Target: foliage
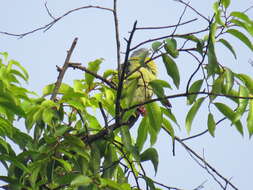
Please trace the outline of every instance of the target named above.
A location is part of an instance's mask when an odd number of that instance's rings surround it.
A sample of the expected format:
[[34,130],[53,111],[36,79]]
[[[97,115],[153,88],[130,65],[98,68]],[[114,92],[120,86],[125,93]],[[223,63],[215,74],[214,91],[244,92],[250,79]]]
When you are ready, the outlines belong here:
[[[70,67],[85,70],[84,78],[74,80],[73,85],[61,83],[55,100],[51,98],[55,88],[55,84],[49,84],[43,89],[43,93],[40,98],[22,86],[23,82],[28,82],[28,74],[18,61],[8,59],[8,53],[1,53],[0,70],[0,160],[7,172],[8,176],[0,176],[0,179],[8,184],[6,188],[19,190],[24,189],[38,190],[43,189],[59,189],[74,190],[88,189],[92,190],[101,189],[110,189],[121,190],[140,189],[139,180],[143,179],[149,189],[158,189],[156,182],[146,175],[141,163],[149,160],[157,173],[159,159],[157,151],[154,146],[162,129],[174,140],[181,141],[175,134],[174,128],[178,126],[177,120],[182,119],[173,114],[173,110],[169,110],[163,103],[164,100],[183,96],[188,98],[186,102],[190,107],[185,122],[186,131],[190,134],[193,122],[200,108],[207,106],[207,129],[214,137],[217,120],[215,111],[218,111],[228,119],[238,132],[243,135],[244,130],[248,130],[250,137],[253,133],[253,79],[248,75],[241,73],[237,73],[221,63],[216,54],[216,43],[221,43],[231,52],[233,57],[236,58],[236,50],[224,34],[229,34],[240,40],[244,44],[253,52],[253,46],[250,39],[253,35],[253,22],[244,12],[232,12],[228,15],[229,0],[213,3],[214,15],[210,20],[202,36],[191,33],[181,34],[174,33],[169,37],[154,40],[150,46],[152,50],[151,62],[161,58],[171,82],[159,79],[152,80],[149,84],[157,98],[144,101],[134,105],[126,105],[119,92],[123,90],[119,84],[124,82],[130,77],[124,71],[112,70],[101,71],[100,66],[103,62],[103,58],[89,62],[87,68],[73,63],[66,63]],[[177,65],[177,59],[183,51],[193,55],[196,59],[198,67],[188,80],[186,93],[166,96],[166,89],[180,88],[180,78],[181,73]],[[233,108],[216,98],[223,97],[235,103]],[[138,132],[136,139],[132,134],[132,128],[139,118],[140,124],[135,126]],[[147,113],[142,116],[137,110],[140,106],[145,107]],[[247,129],[244,129],[241,119],[246,114]],[[27,133],[20,130],[17,126],[22,123],[26,126]],[[137,87],[134,82],[132,86],[122,86],[130,91]],[[193,81],[195,74],[201,71],[203,76]],[[133,176],[136,184],[132,186],[128,176]],[[14,150],[13,144],[18,145],[21,151]],[[131,52],[128,48],[126,56]]]

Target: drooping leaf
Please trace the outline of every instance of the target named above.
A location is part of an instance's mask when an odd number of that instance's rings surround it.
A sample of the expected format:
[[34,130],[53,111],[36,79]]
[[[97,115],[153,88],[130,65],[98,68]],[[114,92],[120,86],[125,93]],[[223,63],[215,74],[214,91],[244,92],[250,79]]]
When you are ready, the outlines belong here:
[[218,69],[218,64],[216,55],[215,50],[214,44],[212,40],[209,40],[208,51],[207,56],[208,54],[208,62],[207,69],[208,77],[215,74],[215,73]]
[[165,114],[169,119],[170,117],[170,121],[171,119],[180,129],[180,125],[179,125],[175,116],[172,112],[171,109],[168,109],[161,107],[163,114]]
[[249,75],[243,74],[238,74],[234,76],[238,77],[237,78],[244,82],[244,83],[248,89],[250,93],[253,93],[253,80]]
[[[234,123],[240,120],[241,116],[245,113],[248,103],[248,99],[245,99],[239,98],[239,103],[238,107],[235,112],[235,117],[233,121],[233,123]],[[239,96],[242,97],[248,97],[248,92],[247,88],[241,85],[240,84],[239,91]]]
[[208,130],[210,134],[214,137],[215,135],[216,124],[213,116],[210,112],[208,115]]
[[187,132],[189,134],[191,130],[192,122],[194,118],[195,117],[198,110],[205,98],[201,98],[197,100],[193,105],[187,114],[185,123]]
[[253,101],[251,98],[249,101],[249,111],[247,119],[247,126],[250,138],[252,136],[253,132]]
[[53,156],[52,158],[60,163],[67,172],[68,172],[72,171],[72,167],[70,163],[64,160]]
[[162,119],[162,113],[160,108],[156,102],[151,102],[153,103],[146,104],[145,106],[147,109],[147,114],[150,124],[153,129],[155,129],[155,131],[159,132],[161,127]]
[[249,24],[253,24],[253,21],[247,16],[249,15],[247,15],[243,12],[233,11],[235,12],[231,12],[230,15],[231,16],[236,17],[244,21]]
[[[220,75],[213,83],[212,87],[212,91],[210,91],[214,94],[220,94],[222,90],[222,86],[224,79],[223,75]],[[216,97],[216,95],[212,95],[211,97],[210,95],[210,99],[213,101]]]
[[229,93],[229,92],[232,88],[234,84],[234,75],[232,71],[228,68],[225,68],[225,73],[224,71],[225,79],[225,92],[228,93]]
[[226,105],[222,103],[217,103],[219,102],[215,103],[214,104],[218,110],[232,122],[232,124],[234,124],[239,132],[240,132],[242,136],[243,134],[243,127],[239,119],[237,122],[233,123],[234,120],[236,116],[233,110]]
[[146,150],[142,153],[141,152],[140,158],[141,162],[148,161],[149,159],[152,163],[155,170],[155,173],[157,173],[158,164],[159,158],[158,159],[158,154],[155,148],[149,148]]
[[146,142],[148,131],[148,119],[147,117],[143,117],[143,118],[140,124],[138,129],[138,133],[136,143],[137,148],[140,153],[143,148],[144,143]]
[[239,31],[235,29],[229,29],[225,32],[228,33],[239,39],[241,41],[251,50],[253,51],[253,45],[252,43],[246,35]]
[[[203,80],[198,80],[196,81],[191,85],[189,89],[189,93],[199,92],[203,83]],[[191,105],[196,99],[197,98],[197,94],[193,95],[191,95],[187,97],[187,104]]]
[[164,63],[166,68],[167,74],[172,78],[173,82],[177,88],[179,88],[180,82],[180,77],[178,69],[176,64],[173,59],[168,56],[169,55],[163,54],[162,57]]
[[236,60],[237,58],[237,57],[233,47],[232,46],[228,41],[222,38],[217,41],[220,42],[231,51],[231,52],[235,58]]
[[170,122],[164,117],[163,118],[163,127],[168,133],[169,131],[170,136],[171,134],[172,139],[174,139],[175,133],[173,128]]
[[169,53],[173,58],[177,58],[179,54],[178,50],[177,49],[177,43],[175,39],[173,38],[169,38],[165,40],[165,44],[164,47],[167,53]]

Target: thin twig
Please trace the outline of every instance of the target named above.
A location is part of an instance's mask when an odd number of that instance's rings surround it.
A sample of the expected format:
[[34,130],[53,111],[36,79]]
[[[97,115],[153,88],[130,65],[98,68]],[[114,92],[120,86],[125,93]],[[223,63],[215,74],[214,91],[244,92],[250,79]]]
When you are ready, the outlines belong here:
[[108,128],[108,119],[106,115],[101,102],[97,103],[99,104],[99,107],[102,115],[105,123],[105,127]]
[[51,100],[55,101],[56,97],[57,94],[63,79],[65,73],[69,65],[69,62],[74,49],[77,43],[78,38],[75,38],[72,43],[71,47],[70,48],[67,52],[67,54],[63,67],[59,70],[59,74],[57,78],[57,80],[55,84],[55,86],[50,99]]
[[191,9],[197,14],[209,23],[210,22],[208,18],[207,18],[202,14],[194,8],[193,7],[188,4],[190,3],[187,3],[181,0],[173,0],[179,2],[183,4]]
[[[120,55],[120,45],[119,24],[117,13],[117,0],[114,0],[113,3],[113,12],[114,24],[115,32],[116,46],[117,50],[116,48],[117,58],[117,66],[118,72],[119,70],[120,71],[121,58]],[[120,72],[119,72],[118,73],[118,78],[120,78]]]
[[49,16],[54,20],[56,20],[56,19],[52,14],[49,9],[47,5],[47,0],[44,4],[44,5]]
[[200,156],[188,146],[179,138],[177,137],[175,137],[175,140],[180,143],[183,147],[197,158],[209,168],[213,172],[223,180],[230,185],[233,189],[238,190],[239,190],[238,188],[227,179],[224,177],[212,166],[204,159]]
[[30,31],[23,33],[19,34],[11,33],[3,31],[0,31],[0,34],[22,38],[28,35],[36,32],[41,30],[45,30],[43,31],[45,32],[50,28],[56,23],[60,20],[64,18],[66,16],[74,12],[78,11],[82,9],[87,9],[91,8],[95,9],[99,9],[108,11],[113,12],[113,10],[109,8],[97,6],[88,5],[90,6],[85,6],[73,9],[63,14],[63,15],[56,18],[52,21],[49,23],[45,25]]
[[191,23],[199,19],[195,18],[184,22],[173,25],[164,26],[150,27],[137,27],[136,30],[157,30],[164,29],[173,28],[184,25]]

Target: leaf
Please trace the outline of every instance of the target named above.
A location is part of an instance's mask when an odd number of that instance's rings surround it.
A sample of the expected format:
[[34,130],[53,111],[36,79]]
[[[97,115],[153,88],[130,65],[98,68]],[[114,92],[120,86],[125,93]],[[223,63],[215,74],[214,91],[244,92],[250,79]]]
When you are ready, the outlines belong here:
[[[151,128],[155,130],[156,135],[158,134],[161,128],[162,118],[162,113],[160,108],[156,102],[151,102],[153,103],[146,104],[145,106],[147,110],[147,115],[149,120],[149,124]],[[152,144],[153,145],[154,141]]]
[[[101,62],[102,64],[103,59],[97,59],[94,61],[92,61],[88,63],[88,70],[92,71],[93,73],[97,73],[98,69],[99,70]],[[94,76],[89,74],[90,73],[85,72],[85,80],[88,85],[89,85],[90,87],[93,82],[95,78]]]
[[249,76],[245,74],[236,74],[238,75],[234,75],[241,80],[242,81],[243,81],[246,86],[249,90],[250,93],[253,93],[253,79]]
[[168,55],[164,54],[163,53],[162,58],[166,68],[167,73],[173,80],[173,82],[178,89],[179,87],[180,81],[180,77],[178,69],[176,64],[173,59],[171,59]]
[[163,118],[163,128],[166,129],[167,133],[168,131],[169,133],[172,138],[173,140],[174,138],[175,134],[174,136],[175,133],[173,128],[170,122],[164,117]]
[[178,123],[176,118],[172,112],[171,109],[166,109],[162,107],[161,107],[163,114],[165,114],[169,119],[170,117],[170,121],[171,119],[180,129],[180,125]]
[[208,130],[210,134],[214,137],[215,136],[214,132],[215,134],[216,124],[213,116],[210,112],[208,115]]
[[152,48],[154,52],[158,51],[162,44],[163,43],[157,41],[152,43]]
[[213,9],[215,13],[215,21],[219,24],[225,27],[225,23],[222,21],[221,16],[221,10],[219,8],[219,3],[217,0],[213,5]]
[[[239,103],[238,107],[235,112],[235,117],[233,121],[233,123],[234,123],[240,120],[241,116],[245,113],[248,103],[248,99],[245,99],[239,98]],[[248,89],[243,86],[240,85],[239,90],[239,96],[242,97],[248,97]]]
[[230,16],[236,17],[244,21],[249,24],[253,24],[252,20],[243,12],[239,12],[235,11],[233,12],[232,13],[231,11]]
[[0,154],[0,160],[4,160],[9,162],[11,163],[25,172],[29,174],[32,172],[21,162],[17,159],[15,155],[14,156],[10,156],[6,154]]
[[[214,94],[218,94],[221,93],[222,89],[222,86],[224,79],[223,75],[220,75],[214,82],[212,86],[212,91],[210,91]],[[216,97],[216,95],[212,95],[211,97],[210,95],[210,99],[213,101]]]
[[230,4],[230,0],[221,0],[222,5],[226,8],[228,8]]
[[233,110],[228,107],[228,106],[222,103],[217,103],[219,102],[215,103],[214,104],[218,110],[232,122],[232,124],[234,124],[239,132],[240,132],[242,136],[243,134],[243,127],[239,119],[237,122],[233,123],[233,119],[234,120],[236,115],[235,114]]
[[61,164],[63,167],[67,172],[71,172],[72,171],[72,167],[70,163],[62,159],[52,156],[52,158],[60,163],[61,163]]
[[235,58],[236,60],[237,58],[236,54],[231,44],[226,40],[222,38],[217,41],[220,42],[229,49]]
[[128,126],[124,126],[120,127],[120,133],[122,141],[122,142],[124,145],[124,146],[129,153],[131,153],[133,150],[132,142],[130,133],[129,128]]
[[225,76],[225,92],[228,93],[229,93],[229,92],[232,88],[234,84],[234,75],[232,71],[230,69],[226,68],[225,69],[225,74],[224,72]]
[[[190,93],[199,92],[203,83],[203,80],[198,80],[194,82],[189,89],[188,93],[189,92]],[[196,99],[197,98],[197,94],[193,95],[191,95],[187,97],[187,104],[191,105]]]
[[[67,84],[63,83],[62,83],[58,91],[58,95],[59,94],[74,93],[73,88]],[[44,87],[42,91],[43,92],[43,96],[46,96],[52,94],[53,91],[55,87],[55,83],[51,84],[50,84]]]
[[249,102],[249,111],[247,119],[247,126],[250,138],[252,136],[253,132],[253,99],[250,99]]
[[232,35],[240,40],[247,46],[248,46],[249,49],[253,51],[253,45],[247,36],[245,35],[241,32],[235,29],[230,29],[225,32],[228,33]]
[[192,122],[198,110],[205,98],[201,98],[197,100],[193,105],[187,114],[186,119],[186,124],[185,122],[187,133],[189,134],[191,130],[191,128]]
[[252,37],[253,35],[253,23],[246,23],[240,20],[236,19],[230,19],[229,21],[237,26],[242,28],[246,30]]
[[140,153],[143,148],[144,143],[146,142],[148,131],[148,119],[147,117],[143,117],[143,118],[138,128],[138,133],[136,143],[137,148]]
[[87,186],[92,183],[92,179],[90,177],[82,175],[78,175],[78,176],[74,178],[70,184],[72,186],[78,187],[81,186]]
[[173,58],[177,58],[179,54],[178,50],[177,49],[177,43],[175,39],[173,38],[169,39],[171,38],[165,40],[165,45],[164,47],[167,53],[169,53]]
[[145,180],[149,188],[149,190],[156,190],[154,183],[152,179],[146,176],[144,176],[144,180]]
[[[208,62],[207,69],[208,77],[215,74],[215,73],[218,69],[219,68],[218,65],[217,58],[216,56],[214,44],[212,40],[210,39],[209,41],[208,50],[208,54],[207,52],[208,58]],[[211,38],[211,36],[209,37]]]
[[141,162],[148,161],[149,159],[152,163],[155,170],[155,174],[157,173],[158,163],[159,161],[158,154],[155,148],[149,148],[146,150],[142,153],[141,152],[140,158]]

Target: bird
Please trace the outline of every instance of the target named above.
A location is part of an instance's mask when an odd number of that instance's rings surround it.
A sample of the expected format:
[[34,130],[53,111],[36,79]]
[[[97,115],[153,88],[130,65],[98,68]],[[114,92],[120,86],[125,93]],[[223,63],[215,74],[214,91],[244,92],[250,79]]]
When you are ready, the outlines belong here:
[[[154,93],[154,92],[150,84],[150,82],[156,79],[157,79],[158,69],[156,63],[149,57],[150,53],[151,53],[149,49],[145,48],[140,48],[132,53],[129,59],[128,64],[126,70],[125,89],[125,93],[126,105],[129,106],[146,102],[146,101],[151,99]],[[146,111],[144,106],[140,106],[137,110],[143,115],[145,115]],[[162,100],[162,104],[169,108],[171,107],[170,101],[166,100]]]

